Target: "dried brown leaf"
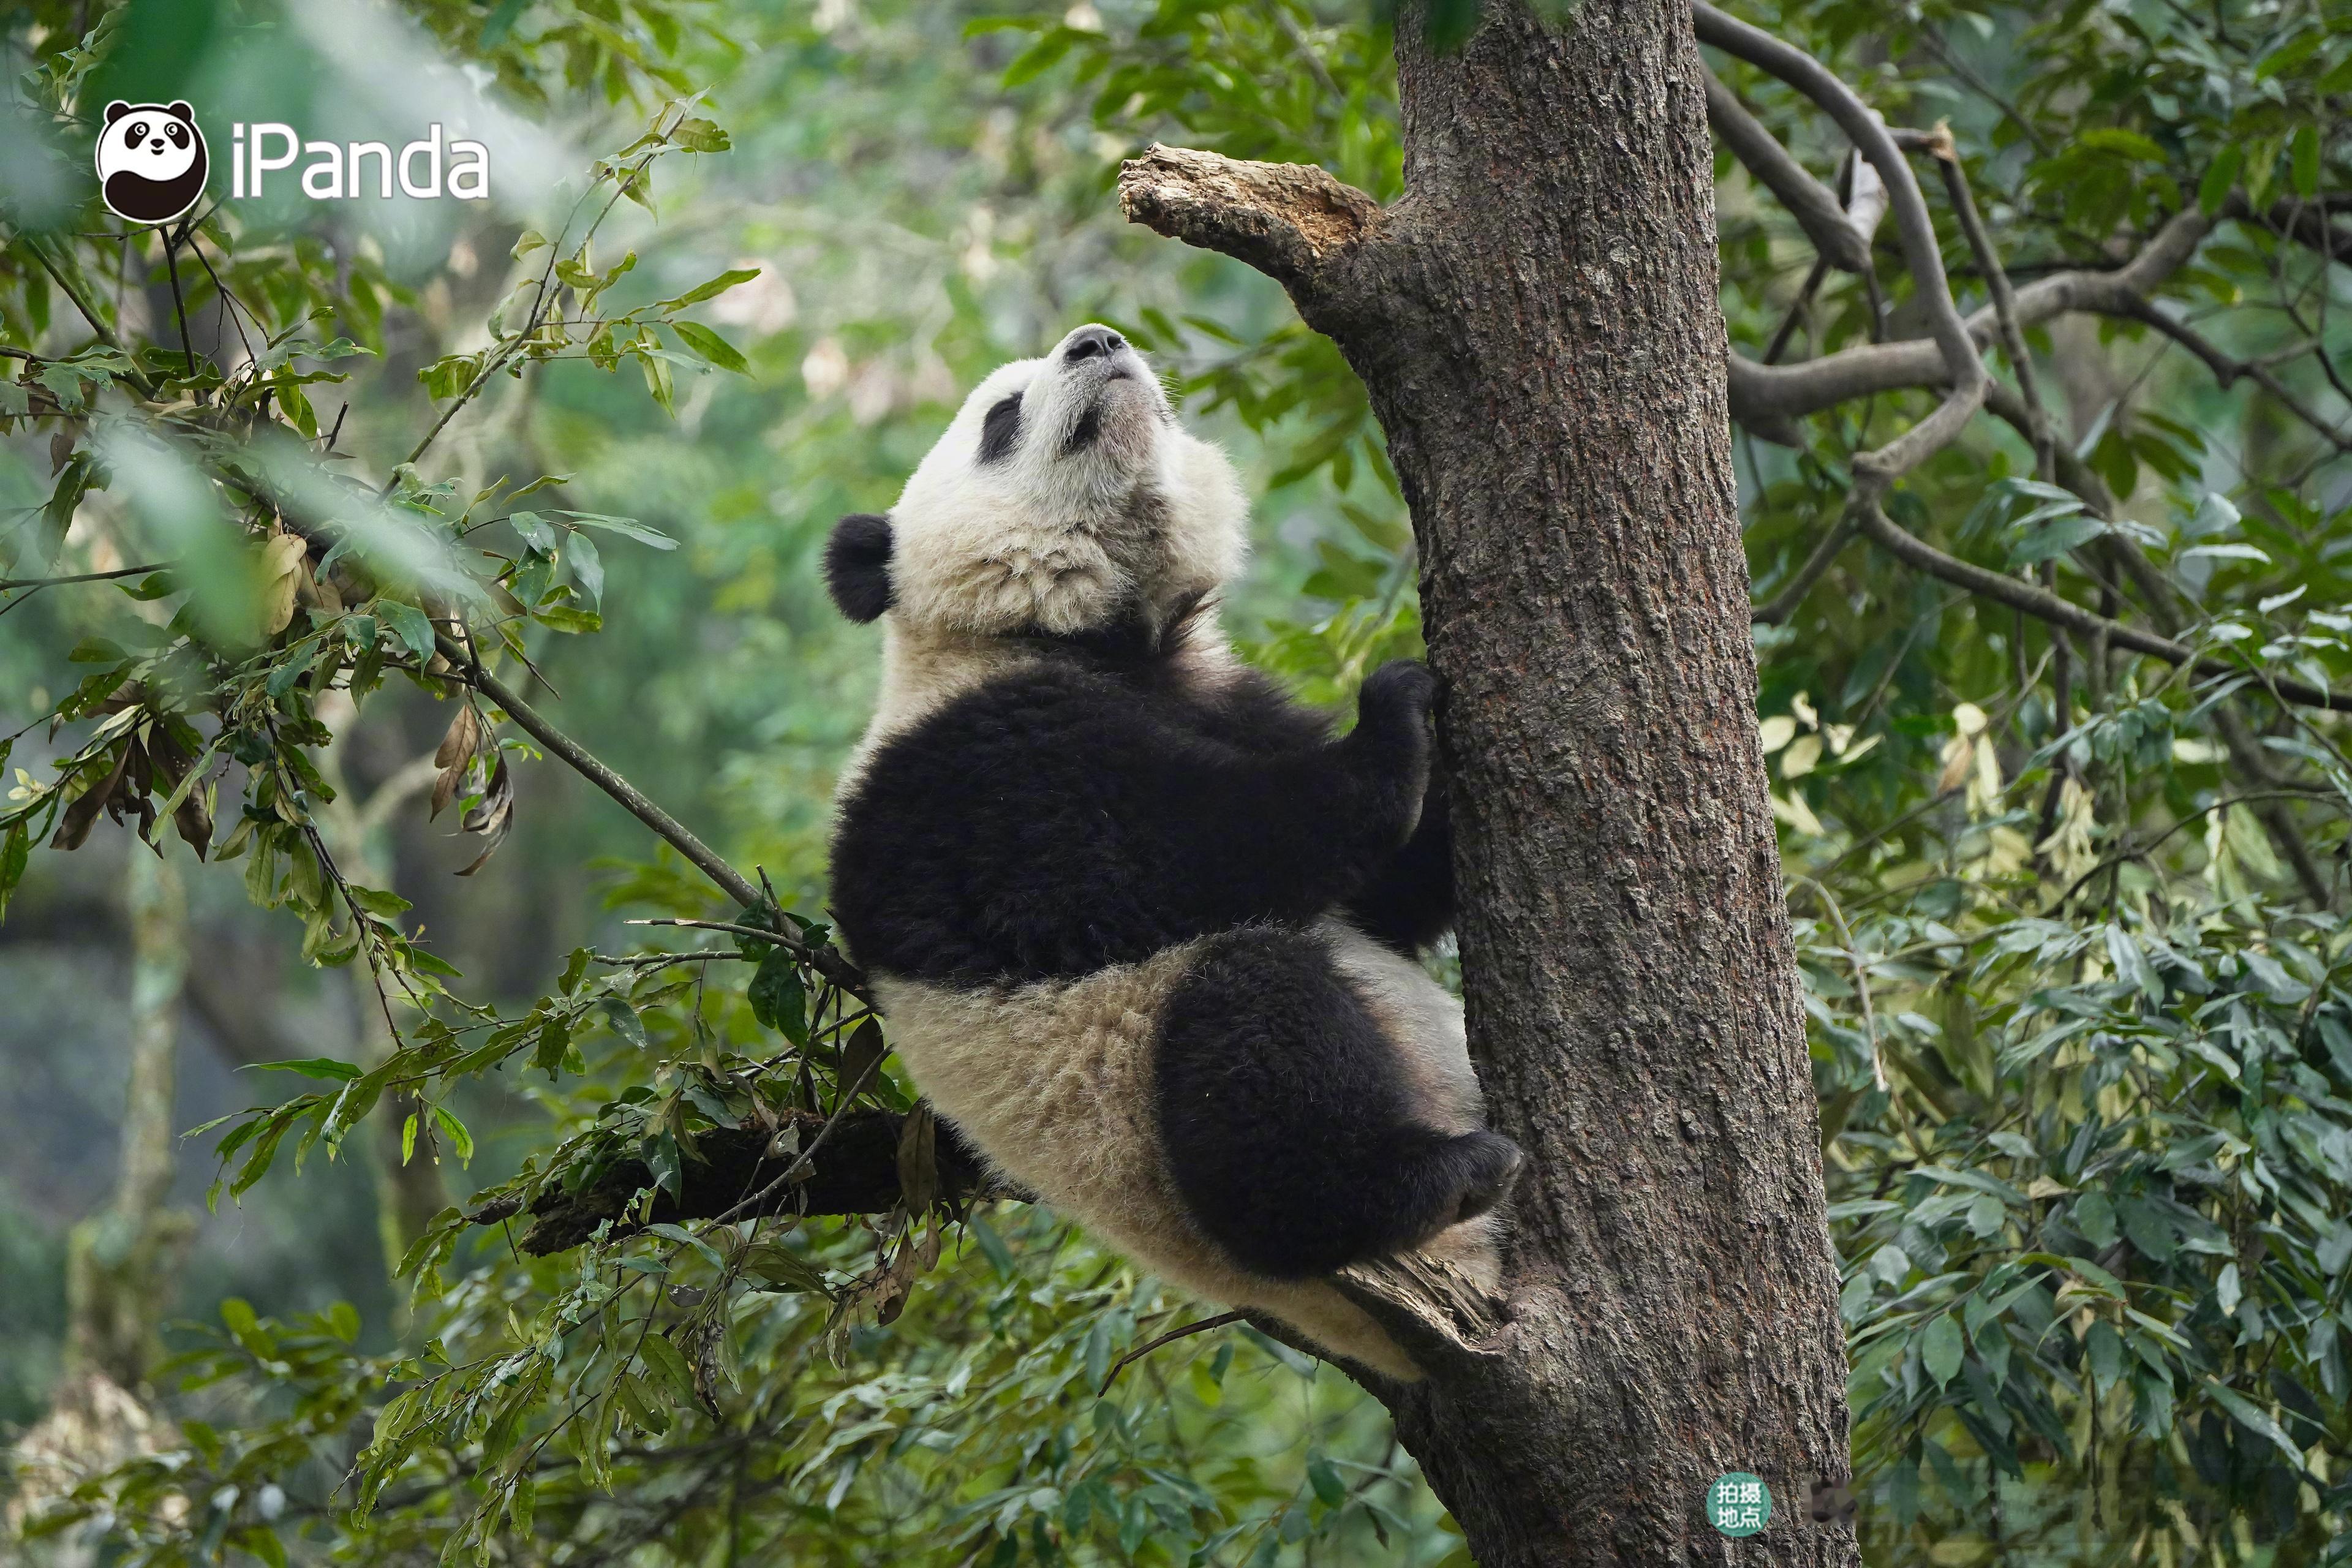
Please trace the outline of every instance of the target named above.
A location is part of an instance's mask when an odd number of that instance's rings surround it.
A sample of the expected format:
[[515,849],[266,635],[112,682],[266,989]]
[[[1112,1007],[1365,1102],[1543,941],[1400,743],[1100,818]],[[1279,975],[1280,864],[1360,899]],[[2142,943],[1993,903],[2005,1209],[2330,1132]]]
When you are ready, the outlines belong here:
[[79,847],[85,841],[100,810],[105,807],[120,789],[130,767],[132,748],[126,744],[107,777],[66,806],[49,847],[68,851]]

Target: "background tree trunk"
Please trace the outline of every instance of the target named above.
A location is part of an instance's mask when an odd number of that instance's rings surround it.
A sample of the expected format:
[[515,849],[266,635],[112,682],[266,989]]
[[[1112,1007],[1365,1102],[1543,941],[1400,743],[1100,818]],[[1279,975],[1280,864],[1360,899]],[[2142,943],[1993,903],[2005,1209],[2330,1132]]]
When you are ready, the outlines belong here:
[[[1847,1479],[1845,1368],[1804,1033],[1757,723],[1749,602],[1729,453],[1710,144],[1690,11],[1676,0],[1580,5],[1553,26],[1502,3],[1459,53],[1433,53],[1413,6],[1397,23],[1407,195],[1387,210],[1318,171],[1157,148],[1129,165],[1121,186],[1129,215],[1166,233],[1239,256],[1285,282],[1307,323],[1333,337],[1368,386],[1419,535],[1423,606],[1454,793],[1470,1039],[1496,1125],[1529,1150],[1533,1167],[1513,1206],[1507,1308],[1414,1388],[1383,1390],[1401,1433],[1486,1564],[1852,1561],[1851,1528],[1810,1518],[1812,1483]],[[1703,1507],[1709,1482],[1729,1470],[1762,1476],[1775,1499],[1769,1530],[1742,1545],[1714,1531]]]
[[175,1173],[179,1128],[174,1124],[178,1009],[187,965],[187,920],[183,885],[174,861],[134,842],[127,852],[127,904],[131,925],[130,1061],[117,1192],[109,1208],[74,1226],[68,1240],[67,1381],[99,1373],[124,1390],[138,1392],[161,1354],[160,1326],[172,1303],[180,1266],[194,1228],[191,1217],[167,1207]]

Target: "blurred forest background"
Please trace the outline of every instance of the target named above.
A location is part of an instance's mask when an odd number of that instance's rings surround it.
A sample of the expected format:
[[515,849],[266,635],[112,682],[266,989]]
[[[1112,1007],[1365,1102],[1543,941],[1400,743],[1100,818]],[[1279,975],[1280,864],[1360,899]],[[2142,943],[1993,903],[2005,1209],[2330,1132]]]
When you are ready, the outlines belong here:
[[[1854,544],[1803,573],[1838,518],[1847,460],[1929,405],[1898,391],[1738,439],[1739,479],[1760,603],[1761,708],[1806,975],[1853,1373],[1861,1529],[1873,1562],[2341,1562],[2352,1118],[2343,822],[2352,786],[2334,715],[2268,700],[2265,685],[2350,675],[2342,269],[2352,13],[2309,0],[1878,5],[1790,0],[1741,13],[1838,65],[1892,121],[1943,121],[2015,279],[2117,268],[2177,214],[2219,215],[2213,237],[2158,293],[2212,355],[2144,319],[2053,316],[2031,335],[2063,463],[1992,420],[1906,483],[1897,521],[1970,559],[2127,615],[2104,542],[2126,537],[2161,564],[2190,637],[2244,663],[2221,679],[2074,642]],[[1111,188],[1118,161],[1154,139],[1322,165],[1385,200],[1401,191],[1387,18],[1340,0],[1015,6],[866,0],[37,1],[1,16],[13,127],[0,137],[0,581],[121,571],[185,540],[102,414],[144,374],[144,406],[236,397],[497,557],[541,710],[809,920],[822,921],[827,797],[871,700],[877,639],[830,609],[815,566],[838,515],[882,509],[976,378],[1097,319],[1149,348],[1256,497],[1254,564],[1225,612],[1250,658],[1328,703],[1417,639],[1410,528],[1354,378],[1263,277],[1125,225]],[[341,936],[270,904],[304,900],[259,847],[224,866],[102,819],[71,854],[41,848],[110,710],[76,691],[180,635],[187,575],[0,588],[0,715],[19,827],[0,864],[0,1431],[23,1439],[9,1519],[28,1554],[158,1560],[644,1563],[1446,1562],[1461,1546],[1370,1403],[1340,1375],[1244,1329],[1121,1355],[1203,1313],[1021,1205],[945,1218],[807,1223],[744,1268],[698,1230],[527,1259],[509,1227],[449,1227],[393,1278],[435,1215],[657,1102],[690,1137],[742,1112],[725,1076],[813,1022],[714,963],[707,989],[631,994],[535,1060],[438,1080],[206,1206],[219,1136],[143,1143],[315,1089],[390,1059],[390,1016]],[[246,695],[283,713],[322,784],[305,802],[319,843],[471,1002],[538,1022],[600,955],[642,951],[646,916],[726,916],[688,867],[572,772],[512,752],[507,787],[459,760],[458,807],[428,819],[454,689],[396,676],[356,705],[288,651],[362,606],[318,592],[306,563]],[[109,98],[194,103],[225,193],[232,120],[400,145],[436,118],[491,145],[490,200],[304,200],[291,179],[212,212],[188,246],[120,241],[84,175],[97,111]],[[1807,237],[1728,155],[1718,160],[1726,305],[1737,353],[1798,360],[1917,330],[1889,238],[1876,280],[1815,268]],[[517,347],[496,313],[560,254],[582,321],[635,312],[666,332]],[[656,126],[652,200],[617,204],[585,249],[565,216],[588,170]],[[1715,67],[1824,182],[1846,148],[1780,86]],[[87,1366],[115,1368],[138,1404],[67,1431],[52,1406]],[[1987,298],[1948,204],[1937,208],[1964,310]],[[268,752],[216,782],[217,845]],[[131,353],[96,350],[68,279]],[[1466,29],[1476,6],[1439,4],[1427,25]]]

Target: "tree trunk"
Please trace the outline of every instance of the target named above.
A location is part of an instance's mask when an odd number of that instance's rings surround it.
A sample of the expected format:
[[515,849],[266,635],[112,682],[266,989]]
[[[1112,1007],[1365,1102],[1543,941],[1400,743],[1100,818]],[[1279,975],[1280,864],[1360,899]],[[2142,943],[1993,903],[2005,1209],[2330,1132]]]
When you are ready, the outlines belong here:
[[128,851],[128,906],[131,936],[130,1062],[117,1193],[109,1208],[76,1226],[68,1237],[68,1379],[98,1373],[125,1391],[138,1392],[161,1354],[160,1326],[172,1300],[181,1261],[194,1229],[192,1219],[167,1208],[176,1168],[178,1130],[175,1124],[176,1017],[187,964],[186,902],[174,862],[133,841]]
[[[1241,257],[1285,283],[1307,322],[1332,337],[1366,384],[1417,526],[1423,598],[1457,823],[1463,965],[1472,1046],[1496,1124],[1528,1148],[1533,1166],[1513,1205],[1506,1302],[1498,1317],[1424,1352],[1428,1382],[1378,1391],[1485,1568],[1543,1563],[1852,1562],[1851,1527],[1810,1517],[1814,1486],[1848,1477],[1845,1366],[1819,1162],[1817,1118],[1757,722],[1748,592],[1730,467],[1710,146],[1689,9],[1676,0],[1587,1],[1551,26],[1511,0],[1489,0],[1485,25],[1457,54],[1433,53],[1412,5],[1396,25],[1408,195],[1386,210],[1319,171],[1155,147],[1122,176],[1129,215],[1165,233]],[[1711,1528],[1705,1493],[1727,1471],[1761,1476],[1774,1500],[1769,1529],[1742,1546]]]

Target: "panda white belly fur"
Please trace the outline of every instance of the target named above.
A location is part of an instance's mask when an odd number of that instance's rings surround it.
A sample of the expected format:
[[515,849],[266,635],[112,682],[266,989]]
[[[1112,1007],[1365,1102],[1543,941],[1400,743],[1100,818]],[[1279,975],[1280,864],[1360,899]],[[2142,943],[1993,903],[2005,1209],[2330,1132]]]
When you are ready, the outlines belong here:
[[[1238,1268],[1196,1229],[1170,1173],[1151,1117],[1155,1046],[1162,1010],[1201,947],[1197,942],[1082,977],[976,990],[922,981],[886,980],[877,986],[895,1048],[924,1095],[968,1137],[998,1173],[1087,1226],[1101,1240],[1174,1284],[1208,1300],[1271,1314],[1329,1350],[1403,1382],[1421,1373],[1375,1322],[1327,1282],[1270,1279]],[[1443,1131],[1464,1132],[1482,1125],[1482,1098],[1467,1055],[1459,1003],[1419,966],[1334,919],[1319,925],[1343,971],[1385,1017],[1402,1057],[1412,1064],[1430,1121]],[[1492,1288],[1497,1273],[1492,1215],[1459,1223],[1423,1246]]]

